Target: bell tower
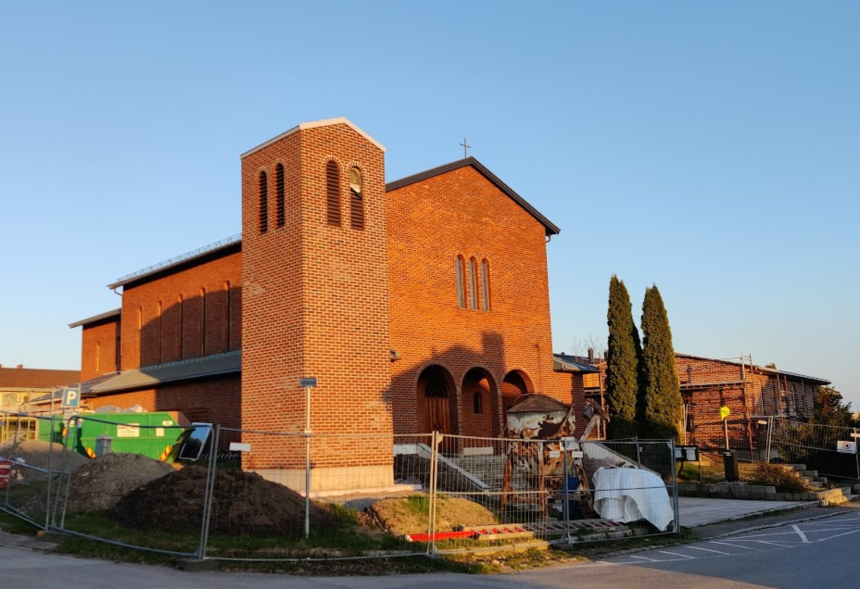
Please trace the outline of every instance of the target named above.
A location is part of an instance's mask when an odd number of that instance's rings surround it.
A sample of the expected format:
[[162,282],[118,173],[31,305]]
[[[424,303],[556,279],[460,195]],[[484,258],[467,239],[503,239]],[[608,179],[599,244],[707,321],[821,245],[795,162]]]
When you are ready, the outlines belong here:
[[[392,434],[387,240],[383,146],[344,117],[302,124],[242,154],[243,298],[242,429],[302,433],[305,429],[306,408],[305,391],[298,385],[302,377],[317,377],[318,385],[311,394],[311,432],[312,490],[386,486],[392,484],[393,443],[390,437],[360,438],[360,434]],[[244,434],[242,440],[252,444],[252,451],[243,457],[243,467],[299,490],[304,488],[305,438]]]

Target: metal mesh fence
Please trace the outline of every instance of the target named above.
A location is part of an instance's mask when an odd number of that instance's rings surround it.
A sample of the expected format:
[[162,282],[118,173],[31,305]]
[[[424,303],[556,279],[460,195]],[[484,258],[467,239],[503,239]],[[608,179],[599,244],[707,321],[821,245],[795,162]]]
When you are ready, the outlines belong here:
[[61,430],[62,417],[38,417],[16,413],[0,413],[0,433],[2,437],[0,444],[0,509],[24,520],[44,530],[49,527],[62,469],[62,457],[63,451]]
[[[673,443],[638,440],[598,441],[505,439],[424,434],[311,434],[259,431],[214,427],[208,424],[149,423],[132,413],[120,416],[77,415],[67,420],[21,416],[0,453],[11,467],[1,508],[40,527],[130,548],[194,558],[254,561],[296,561],[410,556],[435,553],[480,551],[488,547],[524,547],[606,540],[679,531]],[[34,459],[34,447],[42,450],[46,465]],[[25,458],[14,452],[29,443]]]
[[678,524],[674,453],[672,442],[639,441],[577,442],[570,440],[531,440],[444,436],[439,443],[431,518],[433,550],[439,552],[471,551],[490,546],[508,545],[522,547],[551,543],[562,544],[677,532]]
[[159,425],[143,424],[140,415],[129,413],[118,419],[102,419],[95,415],[76,415],[65,422],[62,462],[64,474],[60,480],[52,527],[61,532],[126,547],[181,556],[196,557],[202,554],[209,494],[211,466],[218,448],[214,428],[208,424],[181,425],[173,419],[165,419]]
[[852,453],[839,451],[840,442],[858,442],[856,434],[860,434],[860,429],[825,425],[804,423],[786,418],[772,418],[769,455],[770,461],[805,465],[810,470],[816,470],[823,475],[855,479],[860,477],[860,465],[856,451]]
[[206,558],[226,560],[284,561],[406,556],[427,553],[426,544],[422,538],[428,530],[432,435],[310,434],[257,431],[221,428],[221,437],[231,436],[233,451],[219,457],[215,467]]

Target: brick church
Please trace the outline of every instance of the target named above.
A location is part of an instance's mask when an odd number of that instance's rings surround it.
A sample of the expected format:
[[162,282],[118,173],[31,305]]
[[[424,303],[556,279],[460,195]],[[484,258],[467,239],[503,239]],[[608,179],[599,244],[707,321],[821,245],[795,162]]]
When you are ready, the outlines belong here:
[[[142,406],[146,410],[180,410],[190,419],[252,430],[303,432],[306,402],[299,378],[317,376],[319,387],[313,390],[312,431],[322,433],[399,434],[439,431],[470,436],[498,436],[503,432],[504,412],[520,394],[537,392],[582,407],[582,375],[553,362],[546,248],[557,227],[477,160],[470,157],[391,182],[385,182],[385,147],[351,122],[342,118],[302,124],[241,154],[242,234],[123,277],[108,286],[122,295],[122,307],[72,324],[81,327],[83,396],[89,408]],[[391,478],[391,437],[381,436],[373,444],[340,442],[337,451],[323,444],[313,450],[315,469],[378,469],[379,484]],[[259,471],[301,468],[305,455],[284,445],[253,454],[247,466]]]

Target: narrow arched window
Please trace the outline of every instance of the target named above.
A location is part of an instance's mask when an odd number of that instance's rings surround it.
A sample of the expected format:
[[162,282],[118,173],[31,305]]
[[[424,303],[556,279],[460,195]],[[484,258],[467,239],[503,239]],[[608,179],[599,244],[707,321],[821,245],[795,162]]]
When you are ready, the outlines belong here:
[[339,172],[337,163],[333,161],[329,161],[326,166],[327,198],[327,221],[329,225],[341,226],[341,212],[339,188]]
[[100,346],[100,342],[97,342],[96,346],[95,361],[95,373],[97,374],[99,373],[100,365],[100,355],[101,351]]
[[482,296],[482,309],[489,312],[490,306],[489,266],[487,261],[485,258],[481,263],[481,274]]
[[137,336],[138,366],[142,365],[141,364],[142,354],[142,339],[143,317],[143,311],[142,307],[138,307],[137,324]]
[[478,309],[477,294],[477,264],[475,258],[471,258],[469,262],[469,274],[470,296],[470,309]]
[[363,186],[363,182],[360,170],[356,167],[352,167],[350,170],[349,182],[350,186],[350,204],[351,226],[353,229],[362,230],[364,226]]
[[261,170],[259,178],[259,230],[261,234],[267,232],[268,226],[268,206],[267,183],[267,174]]
[[231,329],[231,323],[230,319],[231,315],[231,285],[229,281],[224,282],[225,303],[224,326],[225,343],[224,347],[226,351],[230,349]]
[[465,308],[464,274],[464,261],[462,257],[458,256],[455,261],[456,265],[456,277],[458,301],[458,308]]
[[479,415],[483,413],[482,401],[482,397],[480,392],[475,392],[473,398],[473,404],[474,414]]
[[285,206],[284,183],[284,168],[283,164],[279,163],[276,169],[276,207],[277,227],[283,227],[285,223]]
[[200,354],[205,356],[206,350],[206,289],[202,287],[200,292],[201,304],[200,327]]
[[178,354],[180,359],[184,357],[183,350],[184,320],[184,297],[180,294],[177,299],[178,313],[177,345]]
[[157,330],[156,334],[157,338],[157,362],[160,364],[162,361],[162,344],[163,322],[163,306],[160,300],[157,305]]

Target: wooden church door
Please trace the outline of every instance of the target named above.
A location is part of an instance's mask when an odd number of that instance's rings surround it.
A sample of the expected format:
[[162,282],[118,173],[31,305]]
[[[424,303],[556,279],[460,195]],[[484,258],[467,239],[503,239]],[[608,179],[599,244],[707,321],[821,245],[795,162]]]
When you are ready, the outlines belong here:
[[450,419],[450,402],[447,388],[444,382],[435,379],[428,382],[425,389],[425,398],[426,402],[429,431],[438,431],[444,434],[451,434]]

